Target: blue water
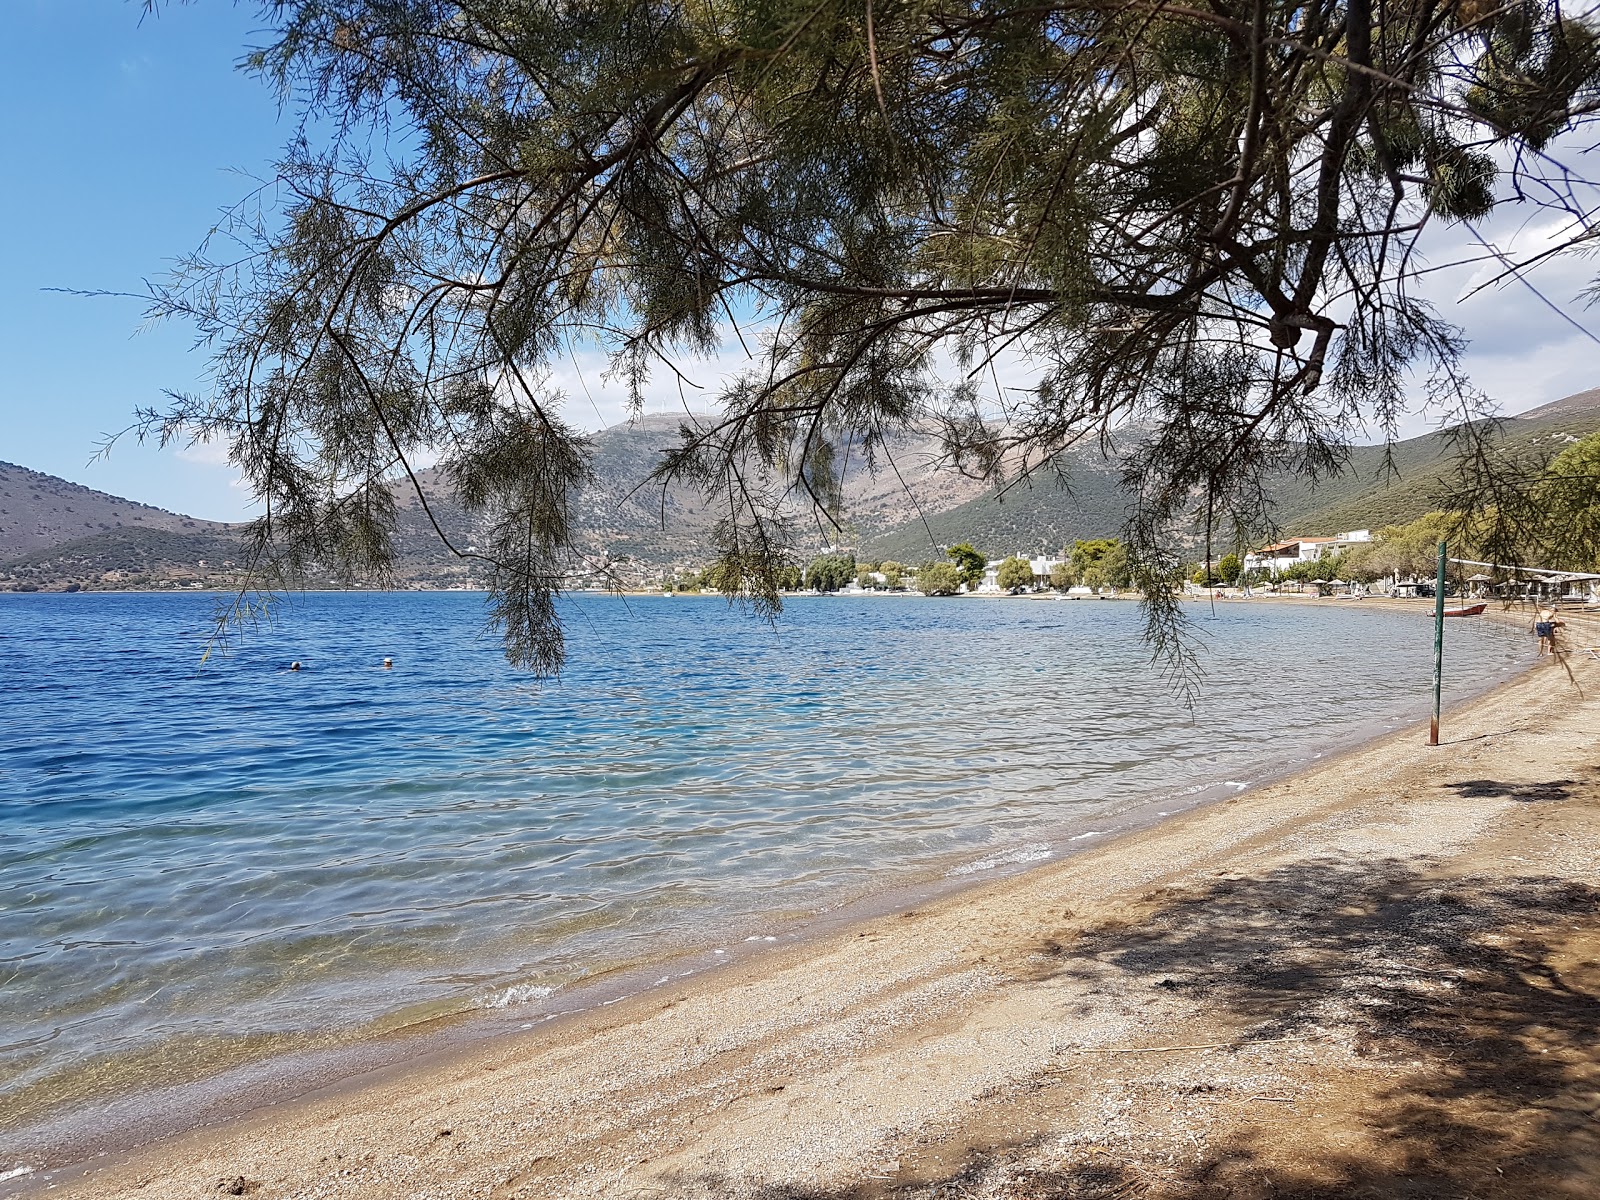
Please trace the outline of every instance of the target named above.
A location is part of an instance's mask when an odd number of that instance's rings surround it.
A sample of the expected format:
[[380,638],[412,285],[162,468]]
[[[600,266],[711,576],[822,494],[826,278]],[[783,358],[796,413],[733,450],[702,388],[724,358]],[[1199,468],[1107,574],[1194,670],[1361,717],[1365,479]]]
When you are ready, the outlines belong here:
[[[1136,604],[825,598],[793,601],[775,630],[712,599],[582,597],[566,603],[571,665],[559,682],[538,683],[506,666],[475,594],[350,594],[303,596],[229,655],[199,666],[215,599],[204,595],[0,595],[0,1121],[324,1038],[454,1010],[505,1005],[682,947],[716,945],[902,882],[1051,854],[1098,815],[1156,796],[1181,804],[1293,767],[1358,736],[1426,716],[1432,629],[1421,617],[1353,605],[1196,607],[1211,683],[1192,716],[1148,667]],[[1452,694],[1479,689],[1528,656],[1522,637],[1465,621],[1451,628]]]

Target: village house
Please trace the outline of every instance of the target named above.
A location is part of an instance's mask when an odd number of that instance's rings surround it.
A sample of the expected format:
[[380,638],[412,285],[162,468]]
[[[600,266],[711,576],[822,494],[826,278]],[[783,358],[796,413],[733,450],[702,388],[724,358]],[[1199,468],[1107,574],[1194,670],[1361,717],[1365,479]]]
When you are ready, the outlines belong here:
[[1246,555],[1244,559],[1245,570],[1264,568],[1277,575],[1301,562],[1313,562],[1356,546],[1369,543],[1373,540],[1370,529],[1347,531],[1330,537],[1305,537],[1293,538],[1263,547]]
[[[1066,560],[1044,556],[1026,556],[1019,553],[1015,556],[1027,558],[1033,577],[1033,586],[1039,587],[1048,585],[1052,569]],[[1002,591],[998,583],[998,570],[1003,558],[990,561],[985,569],[983,578],[976,590],[981,593],[998,593]]]

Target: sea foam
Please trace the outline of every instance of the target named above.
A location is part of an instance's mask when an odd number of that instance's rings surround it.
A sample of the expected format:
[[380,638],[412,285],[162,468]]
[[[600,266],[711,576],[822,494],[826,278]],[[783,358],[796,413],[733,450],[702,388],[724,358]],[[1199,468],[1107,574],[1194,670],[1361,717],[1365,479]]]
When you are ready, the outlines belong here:
[[1035,862],[1050,857],[1052,852],[1050,847],[1043,843],[1035,843],[1001,852],[970,863],[960,865],[947,872],[947,877],[957,877],[995,869],[1002,866]]
[[555,993],[552,987],[524,983],[512,985],[492,992],[481,1001],[481,1007],[488,1010],[500,1010],[545,999]]

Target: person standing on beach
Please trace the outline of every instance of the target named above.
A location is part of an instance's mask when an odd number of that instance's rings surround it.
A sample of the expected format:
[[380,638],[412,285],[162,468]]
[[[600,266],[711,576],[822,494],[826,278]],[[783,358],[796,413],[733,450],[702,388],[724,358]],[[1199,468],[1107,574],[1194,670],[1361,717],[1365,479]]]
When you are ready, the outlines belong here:
[[1546,653],[1556,655],[1556,630],[1565,624],[1558,619],[1556,610],[1540,608],[1536,613],[1533,630],[1538,638],[1538,656],[1542,658]]

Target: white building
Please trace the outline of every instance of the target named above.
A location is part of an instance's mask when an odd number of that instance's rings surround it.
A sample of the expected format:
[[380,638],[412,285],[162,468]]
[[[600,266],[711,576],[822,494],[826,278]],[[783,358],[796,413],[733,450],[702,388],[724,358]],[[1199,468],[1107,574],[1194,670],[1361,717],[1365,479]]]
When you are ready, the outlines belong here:
[[[1029,556],[1018,554],[1014,556],[1028,559],[1036,587],[1048,584],[1051,571],[1065,560],[1043,556]],[[985,569],[983,579],[976,590],[983,593],[996,593],[1001,592],[997,577],[1000,564],[1005,559],[998,559],[988,563]]]
[[1303,537],[1290,539],[1264,547],[1245,556],[1244,564],[1246,571],[1264,567],[1276,575],[1302,562],[1312,562],[1373,540],[1370,530],[1363,529],[1340,533],[1331,537]]

